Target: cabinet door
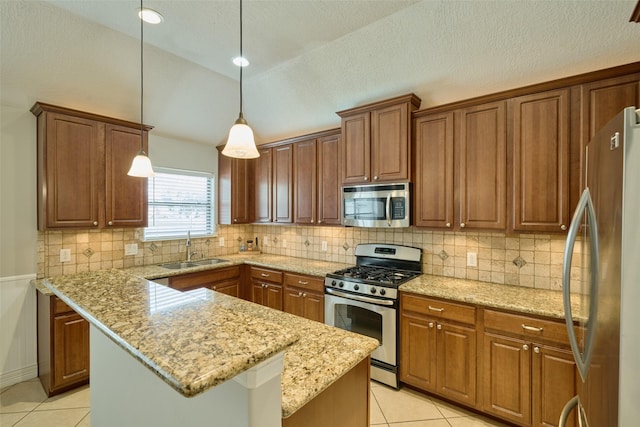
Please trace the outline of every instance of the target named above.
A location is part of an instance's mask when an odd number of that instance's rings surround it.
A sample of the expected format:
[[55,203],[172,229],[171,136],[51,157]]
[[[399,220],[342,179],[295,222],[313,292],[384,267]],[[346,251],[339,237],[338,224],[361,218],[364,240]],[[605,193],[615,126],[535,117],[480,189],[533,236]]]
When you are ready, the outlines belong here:
[[272,148],[273,162],[273,214],[274,222],[283,223],[291,223],[293,220],[293,190],[292,185],[293,181],[292,154],[292,144]]
[[475,407],[476,400],[476,331],[470,328],[452,325],[445,323],[439,323],[437,327],[437,392],[442,395]]
[[414,221],[416,226],[427,227],[450,228],[454,222],[453,210],[454,206],[454,156],[453,113],[446,113],[417,118],[414,123],[416,143],[416,168]]
[[435,321],[412,316],[403,312],[401,315],[401,334],[400,339],[401,343],[400,357],[401,361],[400,368],[400,378],[402,381],[425,390],[436,391],[436,336]]
[[317,143],[315,139],[305,141],[300,141],[293,145],[294,186],[293,184],[294,198],[295,223],[302,224],[315,224],[317,207]]
[[531,419],[531,374],[530,370],[531,360],[529,346],[521,340],[485,333],[483,347],[483,371],[484,375],[483,386],[483,410],[487,412],[521,425],[530,425]]
[[274,309],[281,310],[283,309],[283,287],[280,285],[269,284],[265,288],[265,292],[263,296],[263,305]]
[[370,128],[370,112],[366,112],[357,114],[342,119],[342,134],[343,138],[342,145],[342,167],[343,173],[342,180],[343,184],[348,184],[361,183],[370,181],[371,174],[370,155],[371,157]]
[[[99,225],[100,199],[103,195],[102,190],[102,181],[104,174],[104,153],[103,136],[104,128],[95,121],[56,113],[42,113],[45,117],[38,122],[38,131],[44,133],[44,143],[38,146],[38,166],[43,175],[39,177],[39,216],[38,223],[40,231],[49,228],[93,228]],[[40,121],[46,119],[46,125]]]
[[408,104],[404,103],[374,110],[371,113],[371,168],[372,180],[376,182],[404,181],[409,180],[410,173],[409,168],[410,160]]
[[89,323],[79,315],[75,313],[55,317],[53,318],[53,334],[54,338],[53,347],[54,366],[53,371],[52,386],[52,390],[71,385],[89,378]]
[[[533,426],[540,427],[557,426],[560,415],[565,403],[578,393],[577,385],[580,380],[578,377],[574,359],[571,351],[534,344],[533,349],[532,384],[532,404]],[[567,426],[577,426],[574,410],[568,421]]]
[[304,317],[304,303],[303,294],[302,290],[286,287],[284,293],[284,311],[298,316]]
[[312,292],[303,292],[304,308],[304,317],[310,320],[314,320],[324,324],[324,294],[320,293]]
[[141,130],[115,125],[106,125],[105,154],[105,192],[106,196],[105,213],[105,226],[110,227],[146,227],[148,222],[147,207],[147,178],[132,177],[127,175],[133,159],[140,150],[142,137],[144,151],[148,153],[147,132],[141,134]]
[[513,230],[521,231],[560,232],[566,230],[569,224],[569,144],[570,124],[569,120],[570,108],[568,90],[560,90],[514,98],[513,106]]
[[491,229],[506,230],[506,103],[502,101],[459,110],[460,125],[457,141],[458,175],[460,228],[472,229]]
[[267,223],[272,221],[272,150],[267,148],[259,150],[260,156],[256,161],[256,170],[255,177],[256,181],[255,190],[255,221]]
[[342,200],[340,175],[342,170],[340,145],[341,141],[340,134],[326,137],[319,138],[317,146],[318,152],[318,173],[318,204],[317,208],[318,216],[317,223],[329,225],[341,225],[341,206]]
[[264,283],[256,280],[251,280],[251,286],[250,301],[259,304],[264,305],[264,300],[265,288]]
[[240,297],[240,283],[239,279],[233,279],[227,281],[217,282],[214,284],[209,286],[210,289],[215,291],[221,293],[238,298]]
[[251,195],[252,181],[251,168],[253,164],[253,160],[241,159],[232,159],[232,175],[231,210],[234,224],[252,223],[253,209]]

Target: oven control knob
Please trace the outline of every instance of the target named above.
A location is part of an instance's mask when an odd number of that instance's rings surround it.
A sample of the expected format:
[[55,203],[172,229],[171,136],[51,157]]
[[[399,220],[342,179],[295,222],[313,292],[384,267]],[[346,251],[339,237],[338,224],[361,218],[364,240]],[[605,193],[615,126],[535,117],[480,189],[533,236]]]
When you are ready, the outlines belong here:
[[359,285],[355,284],[357,285],[354,285],[354,290],[357,291],[360,289]]
[[374,294],[375,294],[377,290],[375,289],[377,288],[372,287],[370,290],[371,293]]
[[334,279],[331,283],[331,286],[335,287],[337,283]]
[[380,291],[380,295],[385,295],[386,293],[385,289],[381,289]]
[[339,283],[339,287],[342,288],[344,287],[344,283],[342,281]]

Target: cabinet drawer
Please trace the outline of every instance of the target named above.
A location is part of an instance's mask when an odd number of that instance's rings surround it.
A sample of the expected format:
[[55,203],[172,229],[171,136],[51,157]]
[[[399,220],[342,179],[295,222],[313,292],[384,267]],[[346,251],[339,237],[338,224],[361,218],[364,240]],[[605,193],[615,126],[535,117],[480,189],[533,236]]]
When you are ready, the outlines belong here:
[[54,296],[53,299],[53,313],[54,315],[72,312],[75,311],[60,299],[59,298]]
[[229,280],[240,276],[240,270],[239,266],[226,268],[191,273],[175,276],[169,278],[169,286],[173,288],[181,290],[201,286],[206,286],[210,283]]
[[485,309],[484,312],[484,328],[511,334],[518,336],[523,336],[532,339],[551,341],[568,345],[568,336],[565,322],[537,318]]
[[304,275],[300,275],[291,273],[285,273],[284,278],[284,284],[287,286],[293,286],[299,288],[305,289],[322,293],[324,292],[324,278]]
[[402,310],[415,312],[437,318],[446,319],[471,324],[475,324],[476,318],[476,307],[465,305],[428,298],[416,295],[405,294],[401,294],[401,298]]
[[283,274],[281,271],[262,268],[252,266],[250,272],[251,278],[256,280],[265,281],[281,284],[283,279]]

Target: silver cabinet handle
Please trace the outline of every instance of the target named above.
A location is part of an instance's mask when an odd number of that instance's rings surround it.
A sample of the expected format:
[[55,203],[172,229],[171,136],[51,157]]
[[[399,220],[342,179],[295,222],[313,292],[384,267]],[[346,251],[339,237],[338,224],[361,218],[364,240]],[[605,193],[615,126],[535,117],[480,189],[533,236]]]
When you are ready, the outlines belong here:
[[451,227],[451,223],[449,222],[448,221],[445,225],[447,226],[445,227],[449,227],[447,228]]
[[540,348],[537,346],[534,347],[534,352],[538,354],[540,353]]
[[428,308],[429,310],[439,312],[443,312],[444,310],[444,308],[432,307],[434,306],[429,305]]
[[108,221],[108,225],[110,226],[113,225],[113,221]]
[[392,195],[388,194],[386,200],[385,210],[386,212],[386,217],[388,225],[389,226],[391,226],[390,204],[390,202],[391,196]]
[[573,398],[568,401],[562,410],[559,421],[558,426],[561,427],[566,427],[567,421],[569,415],[575,406],[576,407],[579,403],[579,398],[578,396],[574,396]]
[[367,181],[368,179],[368,177],[366,176],[364,176],[364,181]]
[[306,298],[306,293],[302,293],[302,297],[305,298]]
[[539,327],[529,326],[525,324],[521,324],[522,329],[533,332],[542,332],[543,330],[543,328]]
[[523,350],[527,351],[529,348],[530,347],[526,344],[525,344],[521,347],[523,347]]
[[303,281],[299,280],[298,283],[299,284],[304,285],[306,285],[310,282],[306,281]]
[[298,292],[298,296],[301,297],[303,295],[302,292]]
[[269,277],[270,275],[265,273],[261,273],[261,277]]
[[466,226],[466,224],[464,223],[462,223],[460,224],[461,228],[465,228]]
[[437,324],[436,328],[438,329],[436,330],[442,330],[442,326],[441,324]]
[[93,223],[94,226],[97,226],[98,224],[97,220],[96,222],[95,220]]
[[311,219],[311,223],[314,223],[314,221],[315,220]]
[[595,337],[597,314],[597,298],[591,298],[589,306],[588,325],[584,346],[584,353],[581,353],[573,325],[573,318],[571,308],[571,292],[570,279],[573,251],[582,220],[582,216],[586,212],[589,231],[589,239],[591,259],[590,266],[590,286],[589,295],[598,295],[599,257],[598,226],[596,220],[595,211],[588,187],[582,194],[573,216],[567,236],[564,253],[562,282],[563,302],[565,313],[565,317],[569,340],[579,374],[584,382],[588,371],[593,351],[593,341]]
[[373,180],[374,178],[374,180],[378,180],[378,176],[374,176]]
[[429,328],[433,328],[434,327],[434,323],[433,322],[429,322],[428,325]]
[[563,224],[560,226],[561,230],[565,231],[567,228],[568,227],[564,224]]
[[322,220],[318,220],[318,224],[322,223]]

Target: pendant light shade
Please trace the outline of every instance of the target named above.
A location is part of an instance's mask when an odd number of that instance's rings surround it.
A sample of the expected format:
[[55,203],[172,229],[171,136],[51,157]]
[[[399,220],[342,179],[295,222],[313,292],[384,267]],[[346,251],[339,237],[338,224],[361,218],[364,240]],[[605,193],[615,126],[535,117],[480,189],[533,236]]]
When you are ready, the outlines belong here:
[[[230,130],[226,146],[221,153],[228,157],[247,159],[255,158],[259,157],[259,153],[256,147],[253,131],[249,126],[243,116],[242,107],[243,71],[243,65],[240,65],[240,111],[239,116],[235,123]],[[243,58],[242,27],[242,0],[240,0],[240,57]]]
[[[141,45],[140,43],[140,80],[141,84],[140,99],[140,150],[133,160],[127,175],[135,177],[151,177],[155,175],[150,159],[143,150],[144,138],[143,102],[144,96],[144,82],[143,78],[144,74],[143,48],[144,42],[143,34],[144,22],[141,17],[140,22]],[[143,2],[140,0],[140,11],[143,11]]]

